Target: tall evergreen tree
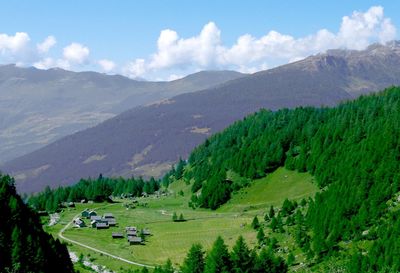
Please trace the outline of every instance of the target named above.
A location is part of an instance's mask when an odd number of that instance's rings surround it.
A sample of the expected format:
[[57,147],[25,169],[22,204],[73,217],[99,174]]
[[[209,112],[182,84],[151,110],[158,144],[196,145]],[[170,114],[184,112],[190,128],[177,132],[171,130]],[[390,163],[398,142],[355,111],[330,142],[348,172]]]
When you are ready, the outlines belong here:
[[232,268],[233,270],[232,271],[236,273],[248,273],[253,272],[254,260],[253,262],[251,252],[245,242],[242,236],[239,236],[239,237],[234,246],[231,253]]
[[260,225],[257,215],[253,218],[253,220],[251,224],[252,228],[256,230],[260,227]]
[[204,271],[205,260],[204,259],[204,252],[202,246],[199,244],[194,244],[190,249],[184,261],[181,269],[183,273],[203,273]]
[[266,240],[265,234],[263,230],[264,229],[260,227],[258,230],[257,235],[257,240],[259,245],[261,246],[265,244],[265,240]]
[[229,253],[227,247],[224,242],[224,240],[219,236],[214,243],[212,248],[210,252],[208,254],[206,259],[205,268],[205,273],[227,273],[231,272],[232,265]]

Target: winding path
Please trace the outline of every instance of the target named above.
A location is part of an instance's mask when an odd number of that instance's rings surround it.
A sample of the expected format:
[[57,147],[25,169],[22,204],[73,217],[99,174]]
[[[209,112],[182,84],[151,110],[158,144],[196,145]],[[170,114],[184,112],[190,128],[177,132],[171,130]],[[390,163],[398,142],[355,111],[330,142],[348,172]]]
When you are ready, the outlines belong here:
[[[80,216],[80,212],[79,214],[75,215],[71,221],[64,227],[62,228],[58,234],[58,238],[59,237],[64,240],[96,252],[97,252],[110,257],[124,262],[130,264],[142,267],[154,268],[154,266],[140,263],[128,260],[118,256],[109,253],[93,247],[87,245],[74,240],[68,238],[63,235],[63,234],[68,227],[72,224],[74,219]],[[97,209],[102,208],[107,206],[103,206],[103,207],[94,208],[94,210]],[[106,205],[109,206],[111,205]]]

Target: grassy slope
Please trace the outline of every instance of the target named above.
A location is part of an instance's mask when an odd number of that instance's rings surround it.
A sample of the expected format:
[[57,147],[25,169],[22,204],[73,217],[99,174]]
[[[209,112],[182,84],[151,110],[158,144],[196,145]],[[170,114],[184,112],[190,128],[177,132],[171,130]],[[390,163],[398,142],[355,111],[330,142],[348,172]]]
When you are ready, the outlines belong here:
[[[313,196],[317,189],[311,182],[312,178],[309,174],[293,172],[282,168],[265,178],[253,181],[250,186],[235,194],[230,202],[216,211],[199,209],[193,210],[187,206],[190,195],[190,185],[186,185],[183,181],[178,181],[169,186],[172,192],[170,196],[158,198],[152,197],[139,199],[143,203],[148,203],[147,207],[138,207],[134,209],[126,209],[122,203],[118,203],[96,210],[100,214],[111,211],[115,216],[120,226],[104,230],[97,230],[90,228],[70,228],[63,234],[67,237],[122,257],[132,260],[149,264],[162,264],[169,258],[176,264],[181,263],[191,245],[197,242],[201,243],[208,250],[218,235],[222,235],[228,245],[232,246],[239,235],[243,235],[250,246],[256,246],[256,232],[249,226],[255,215],[262,215],[271,205],[280,206],[285,198],[294,199],[300,199],[304,197]],[[133,225],[141,228],[146,227],[150,229],[153,234],[143,246],[130,246],[125,239],[112,239],[110,234],[114,231],[123,231],[124,227]],[[96,259],[95,263],[104,265],[113,270],[120,272],[121,268],[126,269],[134,267],[94,253],[77,246],[69,247],[78,254],[90,255]],[[85,208],[102,206],[100,204],[78,204],[76,209],[65,211],[62,215],[61,223],[46,229],[56,235],[66,222],[71,220],[73,216]],[[171,220],[173,212],[182,213],[188,221],[180,223],[175,223]],[[290,242],[289,238],[280,238],[284,241]],[[177,194],[182,189],[184,196]],[[125,199],[120,202],[128,202]]]
[[271,206],[280,206],[285,198],[292,200],[299,200],[305,197],[313,196],[318,190],[317,186],[313,182],[313,177],[306,173],[299,173],[295,171],[290,171],[284,168],[280,168],[264,178],[253,181],[250,187],[245,188],[233,195],[230,201],[219,209],[219,211],[248,211],[246,210],[265,208]]

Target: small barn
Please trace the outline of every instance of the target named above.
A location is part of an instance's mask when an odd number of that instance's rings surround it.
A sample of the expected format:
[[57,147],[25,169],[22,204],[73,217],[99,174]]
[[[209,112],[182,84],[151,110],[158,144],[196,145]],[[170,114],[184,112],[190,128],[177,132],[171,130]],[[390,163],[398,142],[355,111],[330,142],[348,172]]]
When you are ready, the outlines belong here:
[[102,217],[100,216],[95,215],[97,216],[90,216],[90,220],[93,221],[101,221],[102,219]]
[[113,231],[112,236],[113,239],[124,238],[124,237],[123,233],[119,232],[114,232]]
[[114,218],[113,214],[111,213],[105,213],[103,217],[103,218],[107,219],[111,219]]
[[135,230],[130,230],[126,232],[127,234],[127,236],[137,236],[137,231]]
[[105,218],[107,219],[102,219],[105,220],[108,224],[110,226],[116,226],[117,224],[116,220],[113,218]]
[[128,236],[128,242],[131,244],[129,245],[142,244],[143,241],[141,237],[132,236]]
[[150,230],[146,228],[144,229],[142,229],[141,234],[145,235],[146,236],[150,236],[151,234]]
[[129,226],[125,228],[127,232],[128,231],[137,231],[137,228],[132,226]]
[[76,226],[74,227],[78,227],[81,228],[86,226],[83,220],[79,218],[77,218],[73,220],[74,225]]
[[99,229],[108,229],[109,227],[108,223],[101,222],[97,222],[96,224],[96,228]]

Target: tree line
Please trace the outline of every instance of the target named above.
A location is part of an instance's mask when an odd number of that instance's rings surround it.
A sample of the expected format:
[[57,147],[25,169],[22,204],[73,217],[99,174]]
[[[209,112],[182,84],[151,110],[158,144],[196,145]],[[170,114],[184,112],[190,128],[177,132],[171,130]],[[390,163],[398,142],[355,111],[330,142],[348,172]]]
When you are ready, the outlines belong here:
[[134,197],[138,197],[142,195],[142,193],[151,194],[160,189],[160,181],[151,177],[147,182],[141,178],[111,178],[100,176],[96,179],[82,179],[75,185],[53,189],[46,187],[44,191],[33,195],[29,197],[28,202],[36,211],[43,211],[54,212],[61,206],[63,202],[79,202],[82,200],[91,200],[96,202],[100,202],[108,200],[110,196],[118,196],[125,195]]

